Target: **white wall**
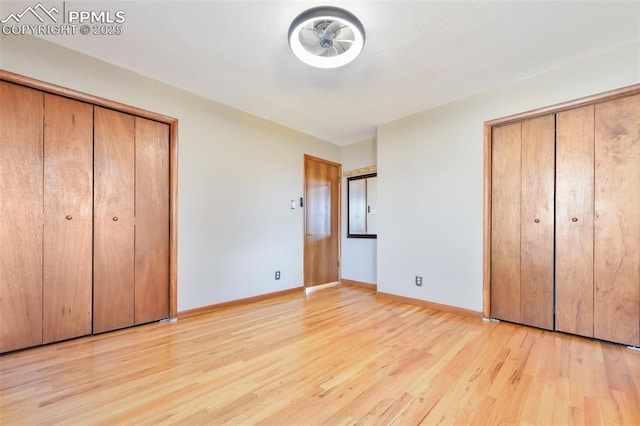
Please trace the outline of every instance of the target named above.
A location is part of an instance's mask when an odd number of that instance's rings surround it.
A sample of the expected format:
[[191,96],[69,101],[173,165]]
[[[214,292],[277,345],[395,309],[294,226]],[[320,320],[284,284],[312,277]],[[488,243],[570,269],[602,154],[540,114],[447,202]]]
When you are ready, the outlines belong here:
[[[347,198],[347,179],[343,177],[342,186],[343,190],[342,201],[342,278],[374,284],[377,282],[377,268],[376,264],[377,252],[377,240],[365,238],[346,238],[347,232],[348,209]],[[341,147],[342,166],[343,172],[377,164],[376,157],[377,146],[374,138]]]
[[[484,93],[383,125],[378,127],[378,172],[383,178],[378,181],[380,212],[378,219],[378,291],[475,310],[482,311],[483,123],[489,120],[590,95],[640,82],[640,44],[633,44]],[[423,287],[415,287],[415,275],[424,276]]]
[[[289,200],[298,200],[303,192],[303,154],[306,153],[340,163],[340,148],[332,144],[255,117],[36,38],[24,36],[2,36],[0,40],[1,60],[0,65],[3,69],[156,112],[179,119],[178,307],[179,311],[301,286],[303,282],[303,212],[298,206],[294,211],[289,208]],[[273,274],[277,268],[282,272],[282,279],[275,282]]]

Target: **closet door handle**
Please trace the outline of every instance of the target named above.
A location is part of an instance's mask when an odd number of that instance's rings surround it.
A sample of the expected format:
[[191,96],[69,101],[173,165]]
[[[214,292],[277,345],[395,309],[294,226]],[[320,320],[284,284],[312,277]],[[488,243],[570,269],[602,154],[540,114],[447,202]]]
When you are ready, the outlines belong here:
[[113,217],[113,221],[115,222],[118,221],[118,217]]
[[72,215],[67,215],[66,218],[66,220],[72,220]]
[[573,222],[578,222],[578,218],[576,217],[574,217],[570,220]]
[[535,220],[534,218],[534,223],[539,223],[540,221],[540,220],[536,218]]

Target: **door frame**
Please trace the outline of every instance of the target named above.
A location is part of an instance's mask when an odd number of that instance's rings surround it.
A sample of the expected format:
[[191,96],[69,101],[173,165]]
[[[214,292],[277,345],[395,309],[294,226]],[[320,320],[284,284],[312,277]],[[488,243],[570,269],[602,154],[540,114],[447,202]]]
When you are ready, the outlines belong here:
[[338,167],[339,176],[337,180],[338,183],[337,188],[338,211],[337,218],[337,238],[338,268],[338,276],[337,281],[339,284],[341,280],[342,260],[341,244],[342,240],[342,190],[342,164],[310,155],[304,153],[303,160],[303,198],[304,202],[303,213],[303,288],[311,288],[314,286],[308,286],[307,264],[308,256],[306,246],[307,218],[307,213],[306,209],[308,200],[307,193],[307,169],[306,164],[308,159]]
[[492,215],[491,208],[492,199],[491,194],[492,138],[493,128],[516,122],[549,114],[554,114],[559,112],[584,106],[603,102],[640,93],[640,83],[620,88],[536,109],[484,122],[484,167],[483,190],[483,310],[482,314],[484,318],[491,318],[491,312],[491,219]]
[[50,83],[4,70],[0,70],[0,80],[39,90],[43,92],[58,95],[121,112],[145,118],[169,125],[169,238],[169,315],[171,319],[177,318],[177,234],[178,214],[177,208],[178,202],[178,161],[177,157],[178,129],[178,119],[159,114],[135,107]]

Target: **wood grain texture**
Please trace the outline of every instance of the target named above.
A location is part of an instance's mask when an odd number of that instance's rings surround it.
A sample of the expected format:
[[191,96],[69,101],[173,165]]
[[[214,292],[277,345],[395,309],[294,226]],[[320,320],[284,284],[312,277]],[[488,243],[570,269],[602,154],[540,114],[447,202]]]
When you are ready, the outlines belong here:
[[485,133],[484,164],[485,201],[484,206],[484,259],[483,312],[485,316],[490,316],[492,311],[491,302],[493,298],[491,285],[492,279],[491,274],[493,258],[491,249],[492,245],[492,208],[491,204],[492,196],[492,178],[491,173],[492,157],[492,141],[493,129],[513,123],[547,114],[560,112],[596,103],[615,99],[640,93],[640,84],[632,85],[549,106],[487,121],[484,124]]
[[524,121],[522,127],[521,215],[520,231],[521,235],[521,252],[520,256],[521,268],[520,308],[521,312],[520,322],[524,324],[552,330],[554,326],[554,205],[555,141],[555,116],[548,115]]
[[492,189],[491,185],[492,179],[492,136],[493,132],[492,127],[485,123],[484,128],[483,161],[483,313],[483,318],[491,318],[491,229],[492,209],[491,205],[492,195]]
[[382,292],[376,292],[376,297],[380,299],[394,300],[395,301],[408,304],[424,307],[438,311],[450,313],[461,316],[477,319],[482,317],[482,313],[480,312],[454,306],[418,299],[410,298]]
[[134,222],[135,132],[133,116],[99,107],[94,107],[94,283],[93,332],[97,333],[134,325]]
[[43,211],[43,96],[41,92],[0,81],[0,353],[42,343],[42,277]]
[[44,94],[45,119],[44,150],[44,257],[43,284],[43,344],[92,333],[92,285],[93,197],[93,106],[88,104],[54,95]]
[[138,117],[135,117],[135,209],[136,222],[135,231],[135,308],[134,323],[139,324],[169,317],[169,212],[169,125]]
[[369,174],[377,173],[377,165],[372,165],[374,166],[363,167],[346,171],[343,171],[342,175],[345,177],[355,176]]
[[603,103],[595,106],[595,257],[594,273],[595,283],[594,319],[594,335],[598,338],[638,346],[640,345],[640,94]]
[[220,310],[229,308],[272,299],[286,295],[298,293],[300,294],[304,293],[304,287],[298,287],[251,297],[229,301],[217,304],[181,311],[178,315],[178,319],[185,319],[205,314],[210,314]]
[[304,159],[305,181],[305,230],[304,257],[304,286],[309,287],[339,281],[340,273],[339,261],[340,257],[340,198],[341,166],[336,163],[306,155]]
[[177,271],[178,203],[178,120],[174,118],[93,95],[7,71],[0,69],[0,81],[12,82],[23,86],[37,89],[48,93],[61,95],[68,98],[78,100],[100,106],[167,124],[170,126],[170,234],[170,317],[177,317]]
[[491,183],[492,187],[491,230],[491,316],[497,318],[509,321],[520,322],[521,297],[520,288],[520,254],[521,176],[521,123],[517,123],[506,126],[493,128],[492,141],[492,166]]
[[555,199],[556,235],[556,330],[585,336],[593,337],[593,311],[594,289],[593,266],[594,164],[594,105],[590,105],[559,113],[556,117],[556,195]]
[[393,300],[377,298],[370,290],[338,286],[304,296],[303,292],[226,309],[173,323],[155,323],[0,356],[0,424],[238,424],[308,425],[379,424],[410,425],[452,424],[465,425],[529,424],[545,425],[594,424],[636,425],[640,406],[640,354],[622,346],[505,323],[488,323]]
[[169,314],[171,318],[176,318],[178,314],[177,305],[177,294],[178,272],[177,267],[178,245],[178,120],[174,120],[169,123],[170,127],[169,155],[170,177],[170,199],[169,203],[170,213],[170,221],[169,242],[170,246],[169,257]]
[[376,291],[377,289],[377,284],[360,281],[341,278],[340,283],[342,285],[347,286],[351,286],[364,288]]

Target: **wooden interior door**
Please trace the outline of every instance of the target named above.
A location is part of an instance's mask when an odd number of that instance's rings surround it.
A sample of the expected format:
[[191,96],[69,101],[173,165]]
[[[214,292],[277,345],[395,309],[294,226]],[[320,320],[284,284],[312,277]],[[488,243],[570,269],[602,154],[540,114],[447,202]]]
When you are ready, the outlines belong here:
[[594,179],[594,105],[587,106],[558,113],[556,119],[556,256],[556,330],[584,336],[593,337],[594,325],[593,319],[594,299],[593,229]]
[[492,134],[491,201],[491,304],[491,316],[496,318],[519,323],[520,319],[521,299],[520,277],[521,273],[520,251],[521,243],[520,239],[521,191],[521,150],[522,124],[518,122],[513,124],[493,128]]
[[340,237],[340,194],[341,168],[339,164],[307,155],[304,156],[305,183],[305,231],[304,254],[304,286],[309,287],[339,281]]
[[0,353],[31,346],[42,343],[42,262],[43,226],[43,92],[0,81]]
[[94,261],[93,332],[97,333],[134,325],[134,221],[135,131],[134,116],[96,106],[94,110]]
[[142,118],[136,116],[135,121],[136,170],[135,187],[136,219],[135,240],[135,323],[139,324],[169,317],[169,125]]
[[54,95],[46,94],[44,98],[45,114],[44,157],[44,247],[43,294],[43,342],[48,343],[92,333],[92,251],[93,209],[93,105]]
[[594,257],[595,297],[594,304],[594,337],[602,339],[636,346],[640,346],[640,94],[595,105],[595,206]]
[[521,265],[520,284],[520,323],[551,330],[554,328],[554,187],[555,161],[555,115],[548,115],[522,121],[521,159],[521,196],[520,231],[521,235],[520,258]]

